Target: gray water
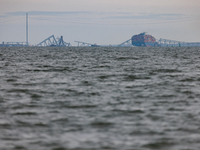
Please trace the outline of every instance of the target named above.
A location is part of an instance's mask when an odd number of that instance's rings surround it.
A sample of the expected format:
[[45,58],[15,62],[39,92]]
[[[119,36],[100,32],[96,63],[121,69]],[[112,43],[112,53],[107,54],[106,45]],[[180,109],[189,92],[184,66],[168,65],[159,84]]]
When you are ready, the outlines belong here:
[[5,150],[111,150],[200,150],[200,48],[121,48],[91,48],[87,47],[83,48],[77,48],[73,47],[67,48],[44,48],[34,47],[8,48],[0,48],[0,149]]

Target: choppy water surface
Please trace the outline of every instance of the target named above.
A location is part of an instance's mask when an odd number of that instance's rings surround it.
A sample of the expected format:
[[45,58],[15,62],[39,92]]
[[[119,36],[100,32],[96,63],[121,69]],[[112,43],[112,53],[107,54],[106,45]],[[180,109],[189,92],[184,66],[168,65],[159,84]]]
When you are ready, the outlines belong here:
[[0,149],[5,150],[19,150],[23,149],[38,150],[124,150],[200,150],[200,48],[92,48],[33,48],[29,47],[27,48],[0,48]]

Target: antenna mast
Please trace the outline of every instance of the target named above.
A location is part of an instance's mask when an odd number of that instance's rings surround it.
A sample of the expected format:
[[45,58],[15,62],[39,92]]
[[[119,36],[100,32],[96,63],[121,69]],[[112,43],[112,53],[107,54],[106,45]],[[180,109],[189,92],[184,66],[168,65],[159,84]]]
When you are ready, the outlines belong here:
[[28,13],[26,13],[26,44],[28,47]]

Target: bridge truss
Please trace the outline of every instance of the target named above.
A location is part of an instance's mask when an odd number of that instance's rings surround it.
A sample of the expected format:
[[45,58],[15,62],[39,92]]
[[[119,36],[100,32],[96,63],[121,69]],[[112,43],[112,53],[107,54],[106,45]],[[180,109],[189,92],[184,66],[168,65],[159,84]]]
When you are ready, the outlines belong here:
[[88,46],[88,47],[93,45],[93,44],[79,41],[73,41],[76,42],[78,47],[83,46]]
[[132,44],[132,40],[130,39],[118,45],[120,47],[127,47],[134,46]]
[[172,46],[175,47],[180,47],[182,44],[182,46],[188,44],[185,42],[177,41],[173,40],[165,39],[160,38],[158,41],[158,44],[162,47],[169,47],[167,46],[172,47]]
[[76,46],[81,47],[99,47],[100,45],[93,44],[79,41],[73,41],[75,42],[79,45]]
[[36,45],[39,46],[53,46],[60,47],[64,47],[68,46],[69,48],[70,44],[71,43],[67,43],[63,40],[63,36],[62,35],[59,39],[58,37],[57,40],[55,39],[54,35],[53,35],[49,37],[38,44]]
[[193,42],[191,43],[178,41],[172,40],[164,39],[160,38],[162,39],[158,40],[158,45],[162,47],[195,47],[200,46],[200,42]]

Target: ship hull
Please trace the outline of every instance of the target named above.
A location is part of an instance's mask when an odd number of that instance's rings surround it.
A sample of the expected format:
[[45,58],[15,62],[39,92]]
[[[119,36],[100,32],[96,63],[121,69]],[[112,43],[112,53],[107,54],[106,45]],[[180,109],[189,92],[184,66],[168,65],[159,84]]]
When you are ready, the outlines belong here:
[[153,36],[145,34],[146,33],[142,33],[138,35],[134,35],[132,38],[132,45],[136,46],[145,47],[151,47],[156,45],[156,40]]
[[132,45],[142,47],[151,47],[155,46],[155,43],[153,42],[145,42],[141,43],[137,42],[139,43],[132,43]]

